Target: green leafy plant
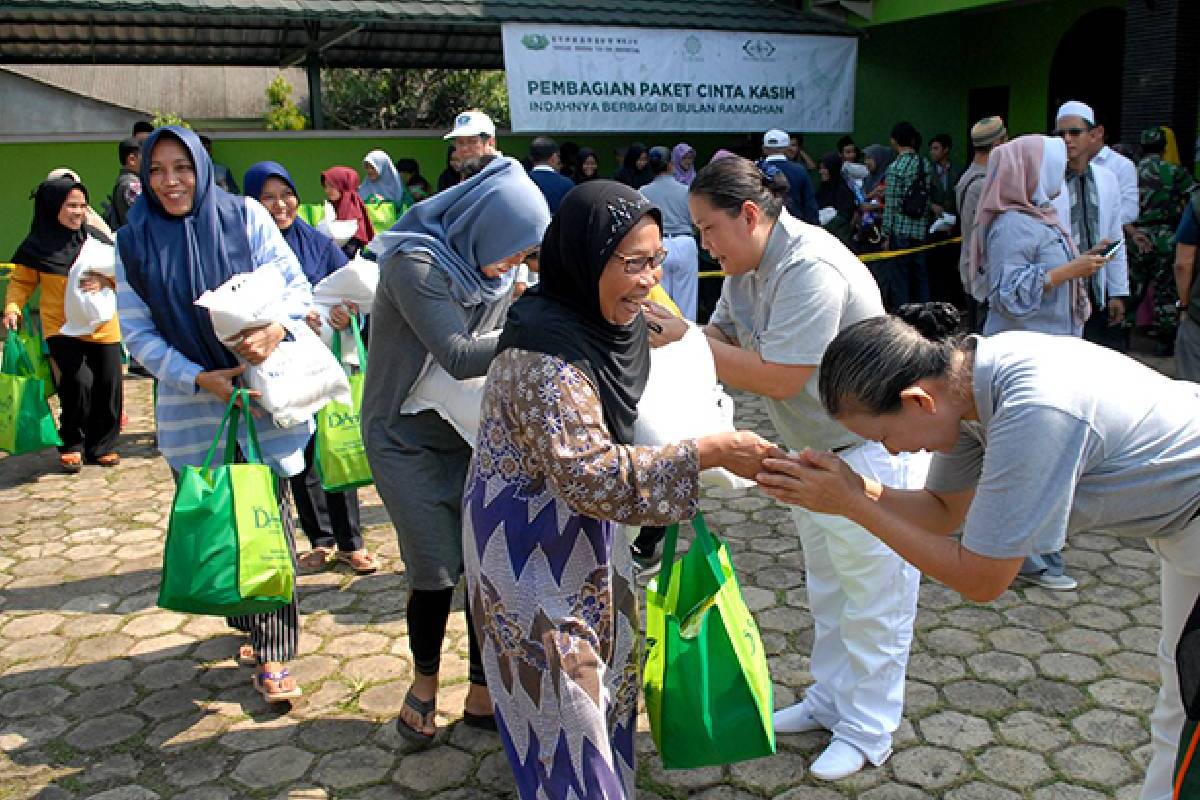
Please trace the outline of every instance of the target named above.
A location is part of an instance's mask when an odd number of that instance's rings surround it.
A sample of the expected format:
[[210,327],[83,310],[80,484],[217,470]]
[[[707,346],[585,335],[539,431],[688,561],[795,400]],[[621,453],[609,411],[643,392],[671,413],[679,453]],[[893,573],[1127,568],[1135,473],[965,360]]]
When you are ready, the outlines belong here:
[[510,113],[504,71],[494,70],[331,68],[322,72],[322,97],[326,118],[330,127],[349,129],[437,128],[450,126],[457,114],[466,109],[477,108],[484,111],[501,127],[509,126]]
[[152,121],[152,125],[156,128],[171,125],[180,126],[191,130],[191,125],[178,115],[170,112],[155,111]]
[[307,118],[292,100],[293,88],[283,75],[278,75],[269,85],[267,89],[268,110],[265,116],[265,126],[267,130],[275,131],[304,130],[308,124]]

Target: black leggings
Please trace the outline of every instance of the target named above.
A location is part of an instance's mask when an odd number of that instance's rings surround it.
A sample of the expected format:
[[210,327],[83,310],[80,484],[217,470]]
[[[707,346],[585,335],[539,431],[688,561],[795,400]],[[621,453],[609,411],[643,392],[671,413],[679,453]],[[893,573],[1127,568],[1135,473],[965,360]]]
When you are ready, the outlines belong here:
[[85,459],[90,461],[115,451],[119,432],[123,395],[119,344],[108,344],[86,341],[71,336],[53,335],[46,340],[51,355],[60,372],[57,388],[60,400],[59,432],[64,444],[58,449],[63,453],[82,452]]
[[[408,633],[416,673],[425,676],[436,676],[440,669],[441,651],[454,593],[453,587],[439,590],[414,590],[410,593],[407,608]],[[469,657],[469,680],[473,685],[486,686],[481,654],[468,605],[465,609]]]

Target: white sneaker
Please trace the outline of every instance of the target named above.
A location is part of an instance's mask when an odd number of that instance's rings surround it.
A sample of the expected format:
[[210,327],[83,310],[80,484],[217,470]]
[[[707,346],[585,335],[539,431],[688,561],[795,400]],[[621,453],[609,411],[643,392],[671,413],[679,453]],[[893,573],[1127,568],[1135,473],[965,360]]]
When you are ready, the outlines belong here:
[[1078,585],[1077,580],[1068,575],[1050,575],[1044,572],[1019,573],[1019,577],[1033,584],[1045,589],[1059,591],[1068,591],[1076,589]]
[[830,781],[842,779],[861,770],[865,764],[866,758],[856,747],[835,738],[822,754],[811,765],[809,770],[812,775],[820,779]]
[[811,714],[803,702],[801,702],[775,712],[773,716],[773,722],[776,733],[789,734],[825,730],[824,726]]

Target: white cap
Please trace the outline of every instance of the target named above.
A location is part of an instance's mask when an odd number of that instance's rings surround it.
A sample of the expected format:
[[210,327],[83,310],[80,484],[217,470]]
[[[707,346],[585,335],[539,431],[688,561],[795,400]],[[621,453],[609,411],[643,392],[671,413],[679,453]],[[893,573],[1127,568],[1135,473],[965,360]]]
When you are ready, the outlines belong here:
[[482,111],[472,110],[461,113],[456,117],[453,130],[442,138],[448,140],[458,137],[486,135],[495,138],[495,124],[489,116]]
[[1094,110],[1088,105],[1079,101],[1072,100],[1062,104],[1059,108],[1055,117],[1056,121],[1071,116],[1077,116],[1081,118],[1089,125],[1095,125],[1096,123]]
[[788,133],[779,129],[772,129],[765,133],[763,139],[763,146],[768,147],[787,147],[790,143],[790,137]]

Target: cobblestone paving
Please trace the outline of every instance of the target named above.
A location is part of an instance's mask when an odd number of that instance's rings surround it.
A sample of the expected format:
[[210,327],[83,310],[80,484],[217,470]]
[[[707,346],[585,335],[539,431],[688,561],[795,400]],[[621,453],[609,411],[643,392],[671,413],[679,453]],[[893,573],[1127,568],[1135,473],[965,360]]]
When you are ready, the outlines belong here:
[[[446,649],[438,747],[413,753],[391,728],[412,670],[403,616],[406,588],[391,530],[375,492],[363,493],[369,544],[387,558],[389,570],[359,578],[341,569],[301,579],[302,656],[293,666],[306,695],[294,708],[266,706],[250,686],[250,670],[234,663],[238,640],[220,619],[184,616],[155,607],[161,547],[172,495],[169,471],[154,449],[147,380],[126,383],[130,423],[121,440],[124,462],[115,470],[88,467],[78,476],[59,475],[53,453],[0,460],[0,798],[54,798],[218,800],[241,797],[480,800],[513,796],[511,779],[498,737],[457,724],[466,690],[466,644],[462,612],[453,614]],[[731,767],[666,772],[655,754],[643,716],[639,738],[639,798],[862,800],[977,800],[1135,798],[1148,755],[1148,716],[1157,691],[1158,571],[1155,557],[1138,541],[1078,534],[1065,554],[1079,591],[1063,593],[1020,587],[983,606],[927,581],[922,588],[904,720],[890,762],[831,785],[806,775],[806,766],[824,748],[828,733],[780,737],[777,756]],[[809,680],[808,657],[813,631],[805,600],[802,554],[787,511],[754,492],[710,492],[702,502],[711,525],[726,539],[769,652],[777,706],[793,703]],[[766,432],[771,428],[760,404],[742,397],[739,423]]]

